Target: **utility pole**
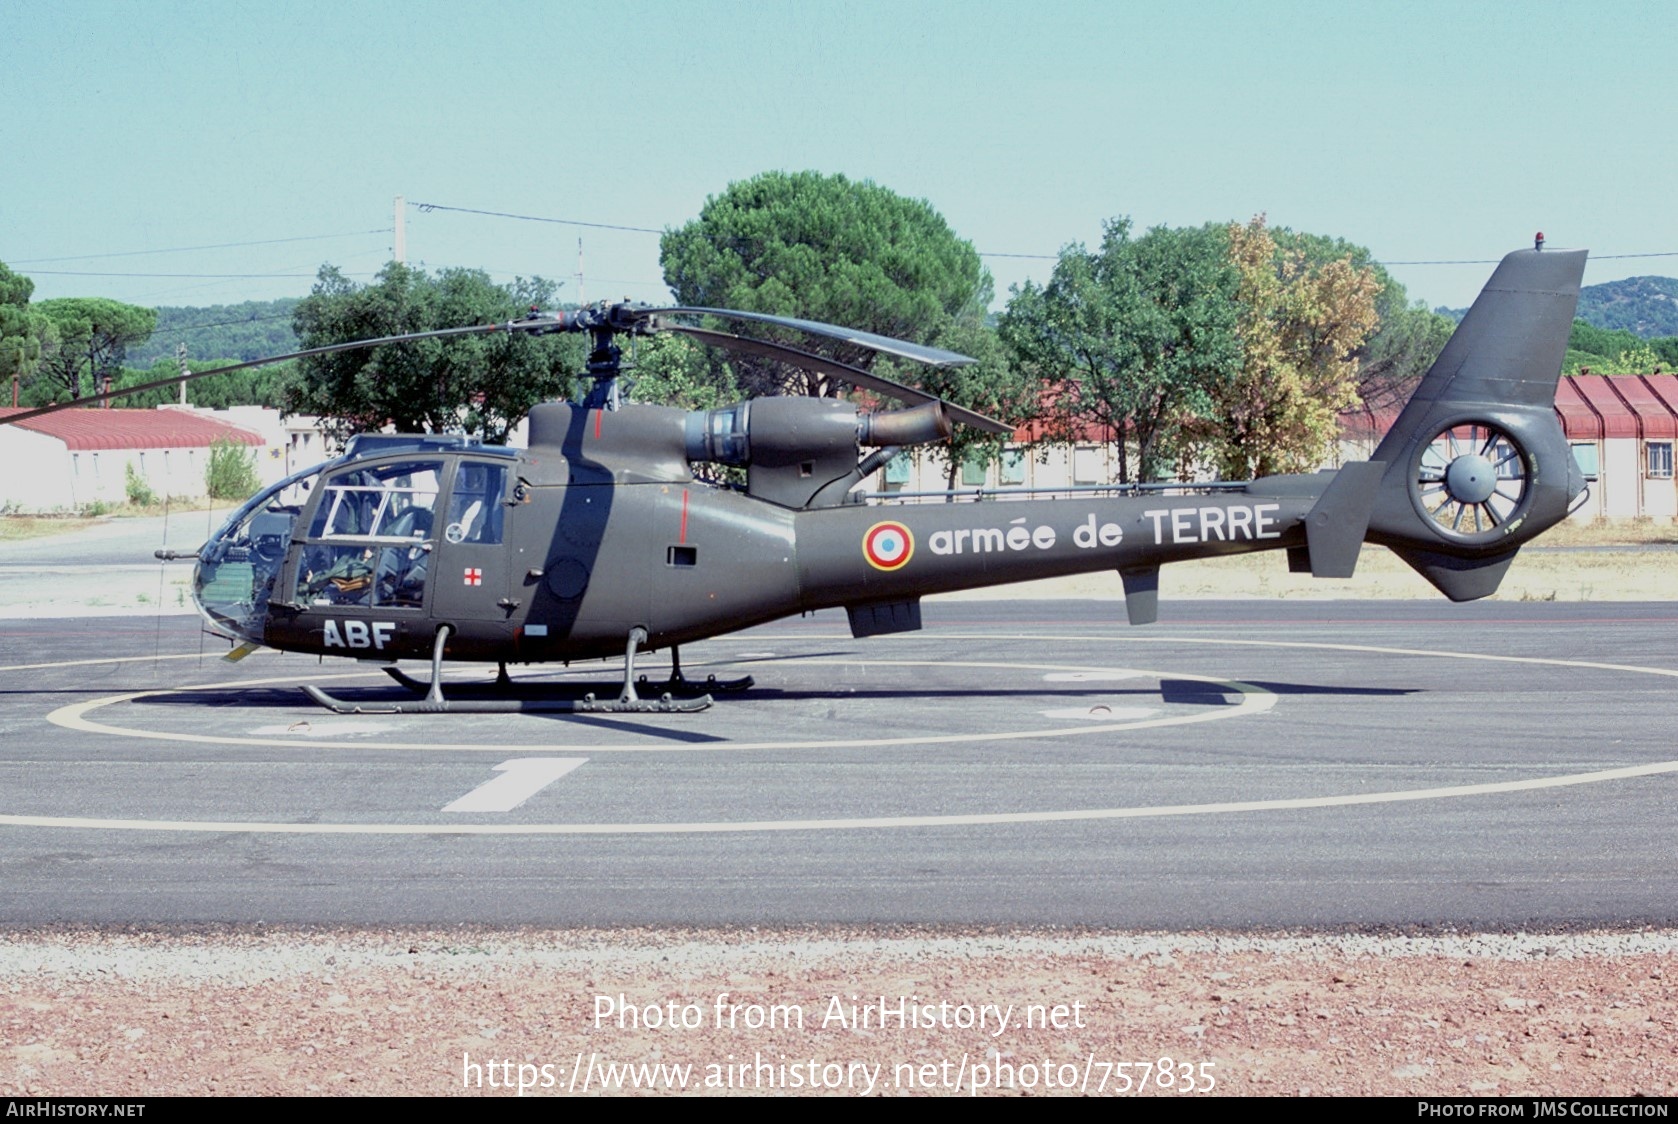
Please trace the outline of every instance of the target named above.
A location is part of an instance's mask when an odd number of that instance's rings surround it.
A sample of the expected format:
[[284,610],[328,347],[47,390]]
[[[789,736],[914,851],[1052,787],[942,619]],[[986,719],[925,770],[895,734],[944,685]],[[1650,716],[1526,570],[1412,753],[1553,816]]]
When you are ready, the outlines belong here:
[[579,236],[577,242],[577,270],[576,274],[577,294],[577,303],[580,308],[586,304],[584,292],[584,266],[583,243],[582,237]]
[[405,196],[396,194],[394,201],[394,260],[400,264],[405,264],[406,257],[405,240]]
[[179,385],[179,404],[184,407],[188,404],[187,400],[186,377],[189,373],[187,361],[187,349],[185,344],[182,342],[177,345],[176,354],[177,364],[182,380]]

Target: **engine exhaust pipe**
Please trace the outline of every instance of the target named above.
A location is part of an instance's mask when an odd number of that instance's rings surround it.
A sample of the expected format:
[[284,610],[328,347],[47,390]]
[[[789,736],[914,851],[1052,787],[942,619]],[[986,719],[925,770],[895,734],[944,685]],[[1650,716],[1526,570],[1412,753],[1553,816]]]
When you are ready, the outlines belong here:
[[952,434],[952,425],[948,412],[941,401],[932,401],[911,409],[863,414],[859,420],[858,435],[859,443],[866,446],[912,446],[947,440]]

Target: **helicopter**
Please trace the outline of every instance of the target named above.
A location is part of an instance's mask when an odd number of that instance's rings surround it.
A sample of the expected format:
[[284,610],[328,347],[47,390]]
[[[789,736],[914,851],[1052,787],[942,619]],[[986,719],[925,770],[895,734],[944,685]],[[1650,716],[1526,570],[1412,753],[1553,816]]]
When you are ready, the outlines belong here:
[[[1534,248],[1506,255],[1369,460],[1326,471],[1235,482],[1118,485],[1037,496],[1026,490],[991,502],[904,503],[857,487],[902,449],[946,440],[956,423],[1008,434],[1011,426],[816,352],[685,322],[693,317],[761,324],[936,367],[973,362],[952,352],[818,322],[730,310],[609,303],[503,322],[341,344],[194,373],[191,378],[351,348],[478,332],[588,332],[592,388],[581,401],[540,403],[529,413],[528,448],[496,447],[459,434],[357,434],[338,458],[291,476],[251,497],[195,553],[158,552],[158,558],[194,560],[193,598],[210,630],[236,644],[230,659],[260,647],[380,662],[408,693],[394,702],[349,702],[307,685],[313,700],[337,712],[693,711],[752,681],[686,680],[679,646],[802,612],[843,607],[855,638],[920,629],[922,598],[934,593],[1087,572],[1118,571],[1131,625],[1157,620],[1160,566],[1173,561],[1282,549],[1292,570],[1326,578],[1351,578],[1363,542],[1385,545],[1454,602],[1491,595],[1523,544],[1564,518],[1587,487],[1552,407],[1587,253],[1544,249],[1541,235]],[[907,405],[873,412],[834,398],[766,397],[703,411],[622,401],[618,390],[623,338],[674,330],[731,352],[793,363]],[[625,667],[616,697],[538,698],[521,695],[506,667],[620,656]],[[498,664],[495,684],[445,691],[443,665],[458,661]],[[671,678],[654,688],[635,675],[638,654],[669,649]],[[430,660],[424,682],[397,669],[400,659]],[[744,485],[706,480],[719,466],[743,473]]]

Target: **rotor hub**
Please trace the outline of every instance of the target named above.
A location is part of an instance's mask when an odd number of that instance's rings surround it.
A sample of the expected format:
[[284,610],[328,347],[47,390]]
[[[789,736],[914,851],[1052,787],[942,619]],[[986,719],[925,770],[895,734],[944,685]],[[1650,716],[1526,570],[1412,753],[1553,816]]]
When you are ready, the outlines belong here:
[[1464,504],[1477,504],[1486,502],[1493,495],[1498,483],[1497,471],[1491,460],[1486,456],[1475,453],[1460,455],[1451,461],[1445,473],[1445,483],[1452,498]]

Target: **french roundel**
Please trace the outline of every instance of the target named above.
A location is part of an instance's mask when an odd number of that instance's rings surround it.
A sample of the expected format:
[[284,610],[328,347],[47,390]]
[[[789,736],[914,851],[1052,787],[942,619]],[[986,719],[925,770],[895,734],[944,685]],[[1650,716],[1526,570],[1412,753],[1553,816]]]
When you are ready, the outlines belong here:
[[914,552],[914,539],[908,528],[901,523],[889,521],[876,524],[865,533],[863,541],[863,553],[871,566],[884,571],[896,570],[908,562]]

